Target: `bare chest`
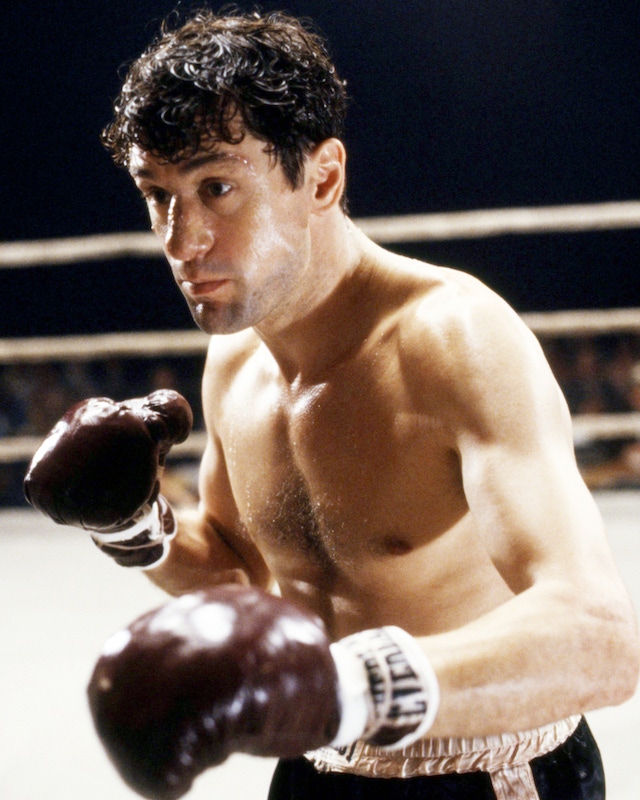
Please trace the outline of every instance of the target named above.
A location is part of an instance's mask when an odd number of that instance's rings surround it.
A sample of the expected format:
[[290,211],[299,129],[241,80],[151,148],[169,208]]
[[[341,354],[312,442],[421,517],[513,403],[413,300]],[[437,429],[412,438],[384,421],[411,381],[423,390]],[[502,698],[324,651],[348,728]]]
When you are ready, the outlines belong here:
[[397,380],[356,372],[296,392],[286,391],[275,381],[248,386],[246,378],[231,386],[222,411],[221,437],[234,498],[244,526],[271,563],[316,565],[322,570],[358,568],[384,555],[409,553],[452,527],[466,511],[457,459],[438,424],[438,417],[416,412]]

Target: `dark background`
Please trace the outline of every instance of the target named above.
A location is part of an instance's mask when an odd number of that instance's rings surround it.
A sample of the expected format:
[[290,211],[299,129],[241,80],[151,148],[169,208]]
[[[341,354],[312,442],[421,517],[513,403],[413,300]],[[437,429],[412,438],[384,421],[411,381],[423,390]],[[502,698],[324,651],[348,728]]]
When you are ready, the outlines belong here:
[[[639,194],[638,123],[640,119],[640,8],[636,0],[329,0],[262,2],[262,9],[281,9],[312,18],[328,38],[341,75],[347,79],[352,99],[348,126],[349,192],[352,216],[362,216],[637,199]],[[0,24],[0,84],[2,88],[0,241],[25,240],[146,229],[145,212],[126,175],[112,165],[97,139],[119,87],[121,65],[139,54],[177,3],[154,0],[24,0],[5,9]],[[503,237],[408,246],[395,249],[474,273],[506,297],[519,311],[638,306],[639,230]],[[129,260],[58,267],[0,270],[0,337],[190,327],[192,322],[162,260]]]

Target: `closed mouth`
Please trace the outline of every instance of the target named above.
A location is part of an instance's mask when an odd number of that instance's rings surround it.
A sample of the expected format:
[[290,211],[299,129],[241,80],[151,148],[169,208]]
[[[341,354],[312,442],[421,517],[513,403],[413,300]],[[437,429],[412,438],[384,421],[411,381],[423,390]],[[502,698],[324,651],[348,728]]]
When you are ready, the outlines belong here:
[[216,279],[194,282],[196,281],[183,281],[181,284],[183,291],[190,296],[196,298],[214,294],[222,286],[228,283],[228,279]]

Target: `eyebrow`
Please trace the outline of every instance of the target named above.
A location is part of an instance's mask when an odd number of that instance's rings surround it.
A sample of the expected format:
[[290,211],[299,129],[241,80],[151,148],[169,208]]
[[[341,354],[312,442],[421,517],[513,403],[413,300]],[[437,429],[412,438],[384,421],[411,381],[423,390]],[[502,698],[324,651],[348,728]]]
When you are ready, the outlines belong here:
[[[178,171],[183,174],[189,174],[208,164],[217,163],[223,161],[228,161],[234,163],[244,163],[244,159],[236,155],[223,151],[219,152],[204,154],[177,164]],[[141,167],[133,167],[130,171],[132,178],[141,178],[154,179],[154,173],[152,169]]]

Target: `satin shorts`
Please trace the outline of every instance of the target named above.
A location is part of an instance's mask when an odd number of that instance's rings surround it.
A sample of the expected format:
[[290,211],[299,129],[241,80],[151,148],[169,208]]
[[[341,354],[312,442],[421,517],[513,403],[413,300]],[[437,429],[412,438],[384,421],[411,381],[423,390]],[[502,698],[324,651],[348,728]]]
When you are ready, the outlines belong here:
[[268,800],[605,800],[603,768],[598,747],[584,718],[573,718],[532,731],[495,737],[467,739],[424,739],[397,753],[379,752],[363,743],[338,750],[323,748],[301,758],[281,761],[276,767]]

